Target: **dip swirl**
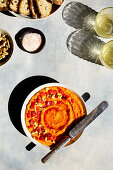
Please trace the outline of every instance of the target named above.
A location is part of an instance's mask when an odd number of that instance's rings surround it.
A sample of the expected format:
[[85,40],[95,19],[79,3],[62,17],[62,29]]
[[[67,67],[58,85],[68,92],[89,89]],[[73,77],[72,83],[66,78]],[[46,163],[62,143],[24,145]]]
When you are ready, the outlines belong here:
[[49,146],[56,142],[58,140],[59,136],[64,134],[69,126],[74,122],[77,123],[77,120],[81,117],[82,117],[87,114],[86,113],[85,107],[82,101],[78,96],[78,95],[66,88],[59,86],[53,86],[49,87],[46,87],[41,90],[34,95],[29,101],[29,102],[26,107],[25,116],[25,120],[28,131],[29,131],[34,139],[43,144]]

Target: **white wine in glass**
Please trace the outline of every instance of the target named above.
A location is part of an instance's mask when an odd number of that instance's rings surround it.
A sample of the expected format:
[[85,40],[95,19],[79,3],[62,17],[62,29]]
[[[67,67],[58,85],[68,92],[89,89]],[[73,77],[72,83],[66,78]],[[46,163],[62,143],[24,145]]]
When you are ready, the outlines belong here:
[[100,61],[101,59],[102,64],[108,68],[109,68],[113,69],[113,40],[109,41],[108,43],[104,44],[101,50],[100,57]]
[[98,36],[105,38],[112,38],[113,36],[113,7],[108,7],[103,9],[97,14],[95,22],[95,30]]

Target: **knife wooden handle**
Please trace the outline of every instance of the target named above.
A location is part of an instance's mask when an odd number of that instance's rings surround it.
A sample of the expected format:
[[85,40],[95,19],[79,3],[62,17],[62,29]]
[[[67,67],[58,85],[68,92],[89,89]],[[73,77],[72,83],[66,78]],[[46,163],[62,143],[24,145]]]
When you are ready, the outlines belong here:
[[41,159],[42,163],[45,163],[57,152],[69,142],[71,138],[69,137],[67,138],[62,142],[58,145],[44,157]]

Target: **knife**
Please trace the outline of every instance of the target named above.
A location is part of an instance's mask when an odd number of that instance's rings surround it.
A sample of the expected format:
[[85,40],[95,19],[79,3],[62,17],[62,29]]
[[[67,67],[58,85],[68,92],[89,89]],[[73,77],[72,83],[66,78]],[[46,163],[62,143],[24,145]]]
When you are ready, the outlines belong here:
[[51,151],[45,156],[41,159],[42,163],[46,163],[51,157],[63,147],[71,140],[69,139],[73,139],[74,138],[79,134],[93,121],[108,107],[108,105],[107,101],[104,101],[102,102],[89,114],[82,120],[69,132],[69,136],[62,142],[59,144]]

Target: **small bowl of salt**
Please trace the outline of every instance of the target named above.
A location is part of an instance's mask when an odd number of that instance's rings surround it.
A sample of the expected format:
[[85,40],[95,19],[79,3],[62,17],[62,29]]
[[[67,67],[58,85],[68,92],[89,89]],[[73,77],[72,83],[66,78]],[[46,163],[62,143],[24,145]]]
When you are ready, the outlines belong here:
[[28,27],[22,29],[15,35],[15,39],[17,44],[19,48],[26,52],[31,53],[36,53],[42,50],[45,44],[46,38],[45,40],[45,36],[40,30]]

